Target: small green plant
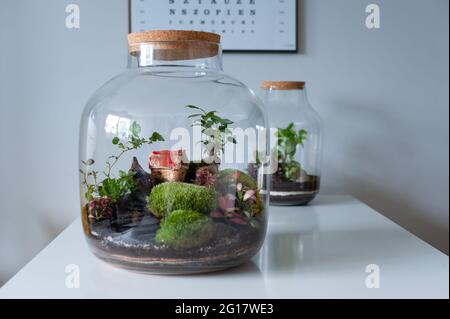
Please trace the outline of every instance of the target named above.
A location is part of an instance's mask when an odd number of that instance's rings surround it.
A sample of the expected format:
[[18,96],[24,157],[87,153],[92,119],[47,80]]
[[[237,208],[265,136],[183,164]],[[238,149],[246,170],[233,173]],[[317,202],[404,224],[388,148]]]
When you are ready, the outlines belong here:
[[208,214],[216,208],[216,193],[214,189],[207,187],[199,186],[192,184],[177,182],[168,182],[155,186],[148,197],[149,209],[156,217],[161,218],[165,217],[174,210],[193,210],[204,214]]
[[82,176],[82,185],[86,188],[85,197],[87,201],[91,201],[95,196],[105,197],[109,197],[115,202],[122,197],[130,193],[134,190],[135,185],[133,177],[135,173],[131,172],[127,173],[123,171],[119,171],[119,177],[116,178],[112,176],[113,169],[126,152],[139,149],[144,145],[150,145],[159,141],[164,141],[164,138],[159,133],[155,132],[148,138],[140,138],[141,127],[137,122],[133,122],[130,126],[127,140],[123,141],[117,136],[112,139],[112,144],[118,147],[119,151],[118,155],[114,155],[109,157],[106,163],[106,168],[103,172],[105,178],[100,182],[98,181],[100,172],[88,169],[95,164],[95,160],[91,159],[81,162],[85,169],[79,169]]
[[217,111],[210,111],[208,112],[199,107],[191,105],[187,105],[186,108],[193,109],[201,112],[189,116],[190,119],[195,119],[193,125],[194,126],[201,126],[201,132],[207,137],[201,141],[205,148],[205,152],[212,157],[219,157],[224,150],[226,143],[229,142],[236,144],[237,142],[230,129],[229,126],[233,124],[231,120],[223,118],[217,115]]
[[135,173],[133,172],[128,173],[120,170],[118,178],[105,178],[102,182],[98,187],[98,194],[103,197],[107,197],[111,198],[113,202],[117,202],[120,198],[130,193],[135,189],[135,185],[133,177]]
[[138,135],[141,133],[141,127],[137,122],[133,122],[129,129],[129,135],[128,139],[124,144],[118,136],[113,138],[112,143],[113,145],[117,145],[120,151],[118,155],[110,157],[107,163],[107,169],[104,173],[107,178],[110,178],[111,172],[115,165],[124,154],[130,151],[139,149],[144,145],[150,145],[156,142],[165,140],[159,133],[155,132],[148,138],[142,138]]
[[301,170],[300,164],[295,160],[295,156],[297,151],[297,146],[299,145],[303,147],[308,134],[306,130],[302,129],[297,132],[295,129],[294,123],[290,123],[286,128],[282,129],[279,128],[276,134],[278,141],[278,157],[279,163],[282,168],[283,177],[287,180],[291,181],[295,181],[299,175]]
[[162,221],[161,226],[156,235],[156,242],[160,244],[166,244],[175,248],[187,249],[202,246],[214,236],[215,225],[209,217],[194,211],[184,210],[176,210],[171,213]]

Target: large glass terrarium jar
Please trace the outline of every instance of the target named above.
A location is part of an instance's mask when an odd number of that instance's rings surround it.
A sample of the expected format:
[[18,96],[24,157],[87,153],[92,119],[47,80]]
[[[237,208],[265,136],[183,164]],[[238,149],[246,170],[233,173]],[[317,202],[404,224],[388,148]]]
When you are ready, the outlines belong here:
[[276,205],[305,205],[312,201],[318,193],[320,188],[321,161],[322,151],[322,122],[319,116],[309,103],[306,93],[305,82],[264,81],[261,86],[264,101],[266,105],[270,123],[275,141],[272,152],[276,168],[271,176],[270,203]]
[[257,253],[265,238],[268,201],[267,194],[269,184],[259,172],[250,176],[246,170],[253,159],[253,154],[265,151],[267,130],[266,117],[259,101],[245,85],[222,72],[220,36],[210,33],[187,31],[149,31],[129,34],[129,68],[98,90],[89,101],[82,116],[80,140],[80,165],[81,209],[84,232],[91,250],[99,258],[117,266],[134,270],[155,273],[182,274],[215,271],[241,264]]

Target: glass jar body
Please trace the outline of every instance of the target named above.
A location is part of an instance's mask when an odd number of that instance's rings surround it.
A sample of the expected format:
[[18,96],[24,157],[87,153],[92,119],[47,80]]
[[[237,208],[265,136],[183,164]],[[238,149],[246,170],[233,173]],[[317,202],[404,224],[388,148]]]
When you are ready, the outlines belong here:
[[[82,116],[80,136],[80,166],[81,208],[84,232],[91,249],[96,256],[114,265],[134,270],[160,274],[183,274],[215,271],[239,265],[258,253],[266,234],[268,198],[262,190],[269,185],[262,174],[251,177],[246,172],[251,158],[248,154],[263,150],[267,124],[266,116],[260,102],[246,86],[222,72],[217,61],[168,61],[146,63],[132,57],[129,69],[106,84],[94,94],[88,103]],[[241,129],[255,131],[256,143],[248,143],[235,135]],[[204,129],[213,129],[212,133]]]
[[318,193],[320,188],[322,152],[322,121],[317,113],[311,106],[307,98],[306,88],[294,90],[263,90],[263,99],[266,105],[269,117],[269,124],[275,136],[276,144],[272,149],[273,157],[277,159],[277,168],[271,176],[271,184],[270,201],[272,205],[305,205],[312,201]]

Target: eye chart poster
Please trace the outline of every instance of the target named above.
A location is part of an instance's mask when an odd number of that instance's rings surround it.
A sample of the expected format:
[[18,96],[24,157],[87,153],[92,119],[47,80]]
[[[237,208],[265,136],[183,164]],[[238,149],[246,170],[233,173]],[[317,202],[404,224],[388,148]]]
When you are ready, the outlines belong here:
[[130,27],[132,32],[150,30],[182,29],[214,32],[221,35],[224,50],[231,51],[297,51],[297,0],[291,0],[130,0]]

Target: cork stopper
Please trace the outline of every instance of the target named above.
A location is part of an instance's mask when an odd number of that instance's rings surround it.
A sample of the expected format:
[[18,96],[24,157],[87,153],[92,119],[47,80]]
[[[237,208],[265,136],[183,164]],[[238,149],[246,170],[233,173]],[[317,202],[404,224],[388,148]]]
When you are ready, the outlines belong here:
[[156,30],[154,31],[149,31],[130,33],[128,37],[129,53],[137,56],[144,50],[151,50],[153,58],[157,60],[164,60],[169,61],[198,59],[218,56],[221,37],[217,34],[208,32],[177,30]]
[[306,82],[300,81],[263,81],[261,84],[261,88],[267,90],[303,90],[305,87]]

